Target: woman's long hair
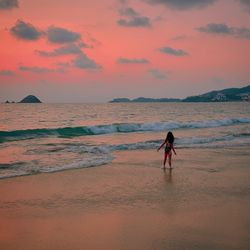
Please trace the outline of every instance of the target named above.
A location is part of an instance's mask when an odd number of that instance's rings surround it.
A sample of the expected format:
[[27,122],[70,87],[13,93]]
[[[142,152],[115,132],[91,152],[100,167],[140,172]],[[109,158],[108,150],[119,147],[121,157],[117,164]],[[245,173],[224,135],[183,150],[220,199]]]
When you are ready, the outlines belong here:
[[174,137],[173,133],[170,131],[169,131],[166,137],[166,141],[167,141],[172,144],[173,143],[175,138]]

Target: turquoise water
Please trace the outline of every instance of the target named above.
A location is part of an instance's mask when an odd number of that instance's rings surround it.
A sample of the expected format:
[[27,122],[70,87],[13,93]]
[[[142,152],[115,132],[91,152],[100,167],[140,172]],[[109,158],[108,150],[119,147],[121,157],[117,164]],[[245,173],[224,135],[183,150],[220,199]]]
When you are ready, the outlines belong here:
[[246,102],[239,103],[137,103],[81,104],[0,104],[0,178],[4,178],[25,175],[35,174],[43,172],[52,172],[75,168],[94,167],[112,162],[115,152],[121,150],[133,150],[156,149],[164,139],[167,131],[171,130],[176,138],[175,144],[177,149],[188,147],[198,148],[237,147],[243,146],[250,148],[250,103]]

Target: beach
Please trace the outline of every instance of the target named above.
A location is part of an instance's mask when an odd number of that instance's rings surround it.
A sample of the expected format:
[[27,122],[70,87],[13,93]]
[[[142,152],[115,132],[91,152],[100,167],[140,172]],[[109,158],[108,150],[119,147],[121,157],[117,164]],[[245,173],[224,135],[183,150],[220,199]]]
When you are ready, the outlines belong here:
[[70,170],[53,173],[47,173],[3,179],[0,180],[0,190],[1,194],[0,203],[0,249],[249,249],[250,245],[249,235],[250,231],[250,190],[249,147],[223,148],[204,149],[180,148],[173,160],[173,170],[161,170],[163,154],[152,149],[127,151],[116,151],[113,162],[98,167]]
[[233,0],[229,1],[207,0],[94,0],[88,1],[0,0],[1,27],[0,66],[0,250],[250,250],[250,72],[249,68],[250,60],[250,0]]

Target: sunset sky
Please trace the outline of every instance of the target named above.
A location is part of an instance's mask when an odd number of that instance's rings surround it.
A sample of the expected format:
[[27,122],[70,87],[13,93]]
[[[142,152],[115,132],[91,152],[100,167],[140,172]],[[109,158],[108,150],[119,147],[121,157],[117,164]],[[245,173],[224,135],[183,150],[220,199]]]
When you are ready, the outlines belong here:
[[0,103],[8,100],[19,101],[28,94],[33,94],[37,96],[44,102],[106,102],[116,97],[136,98],[140,96],[157,98],[164,97],[171,98],[175,97],[180,98],[203,93],[211,90],[232,87],[242,87],[250,84],[250,0],[90,0],[0,0]]

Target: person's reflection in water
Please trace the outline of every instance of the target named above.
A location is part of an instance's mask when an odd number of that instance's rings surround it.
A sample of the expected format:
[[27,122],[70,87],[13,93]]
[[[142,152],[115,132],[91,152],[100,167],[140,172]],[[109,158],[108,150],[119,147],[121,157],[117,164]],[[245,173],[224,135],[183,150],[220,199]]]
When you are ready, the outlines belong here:
[[164,178],[165,182],[171,184],[173,182],[172,175],[172,170],[174,169],[171,168],[169,169],[164,169]]

